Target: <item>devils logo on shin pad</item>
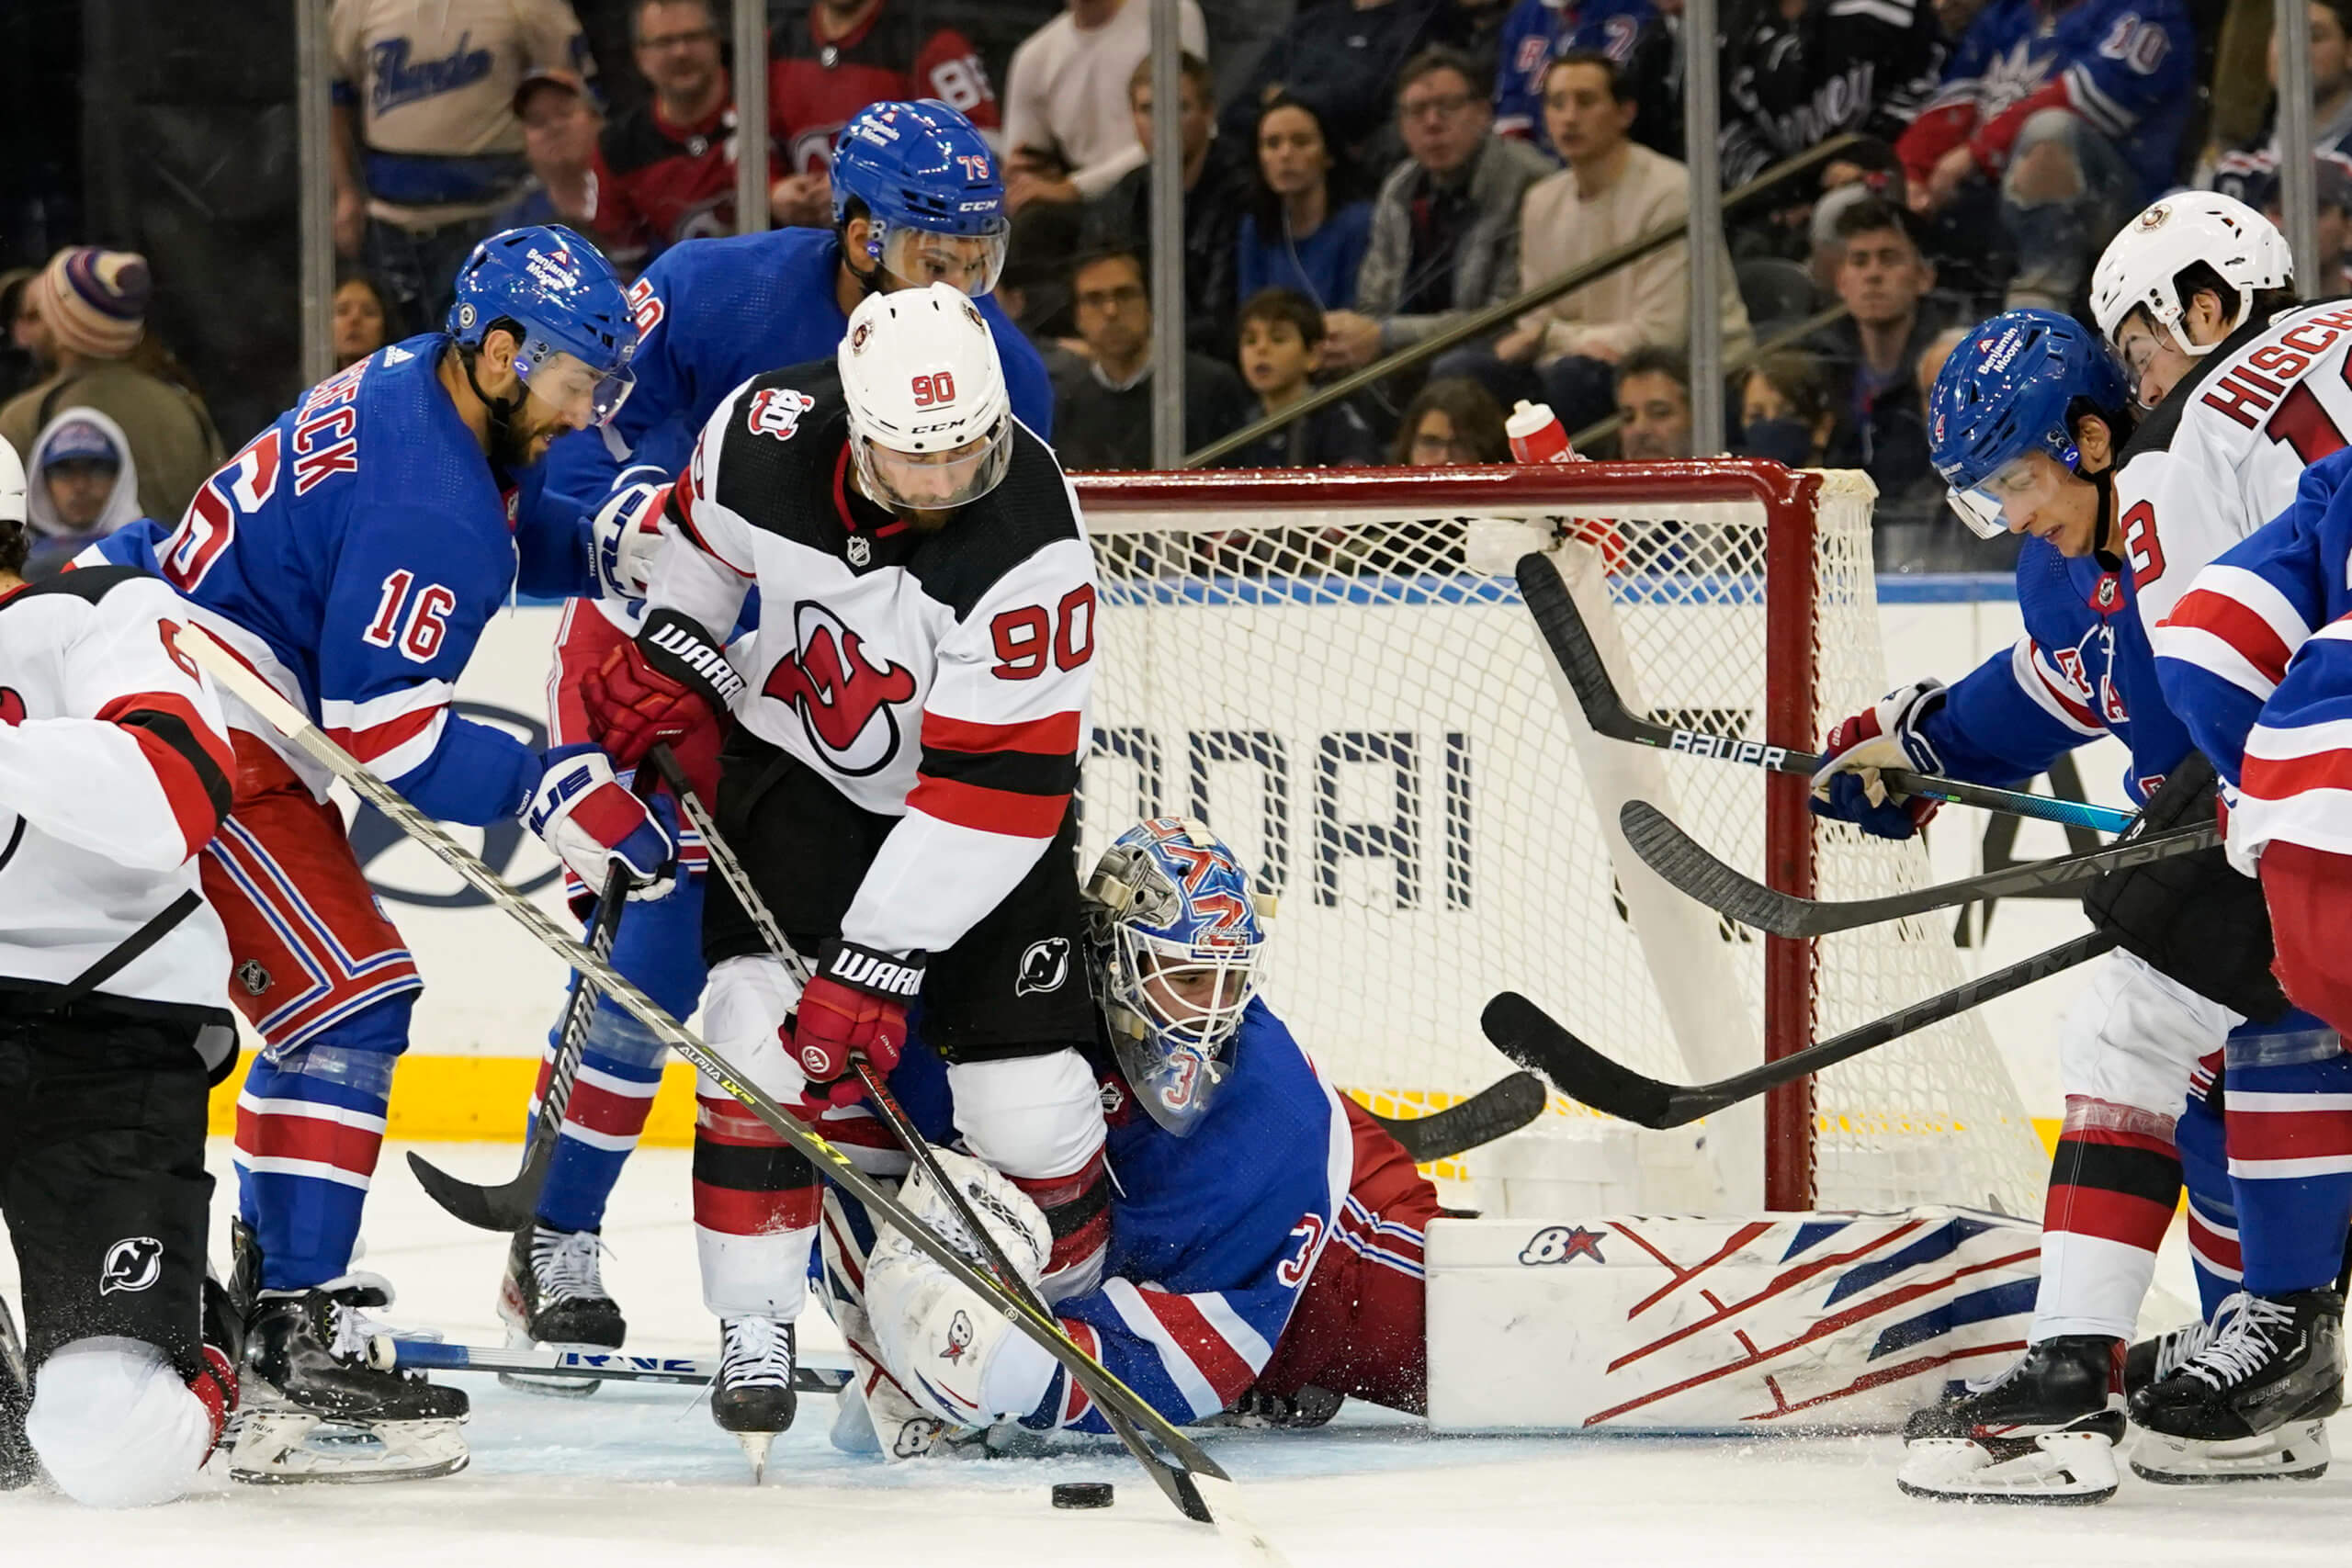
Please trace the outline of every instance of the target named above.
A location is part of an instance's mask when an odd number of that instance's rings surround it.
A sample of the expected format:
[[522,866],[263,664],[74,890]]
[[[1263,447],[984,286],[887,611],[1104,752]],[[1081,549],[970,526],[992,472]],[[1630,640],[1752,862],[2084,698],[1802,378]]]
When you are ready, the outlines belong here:
[[828,766],[843,774],[863,777],[889,765],[900,746],[900,732],[892,705],[910,699],[918,690],[914,675],[902,666],[869,660],[859,635],[846,627],[827,605],[803,600],[794,606],[795,649],[777,661],[764,682],[763,694],[796,709],[812,746]]

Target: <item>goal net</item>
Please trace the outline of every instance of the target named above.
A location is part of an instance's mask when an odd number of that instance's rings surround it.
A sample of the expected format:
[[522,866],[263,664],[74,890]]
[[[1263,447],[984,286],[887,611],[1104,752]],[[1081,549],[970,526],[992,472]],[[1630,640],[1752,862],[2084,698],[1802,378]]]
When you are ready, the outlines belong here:
[[[1497,990],[1521,990],[1602,1052],[1650,1075],[1680,1082],[1724,1076],[1944,989],[1964,977],[1946,916],[1796,943],[1731,925],[1666,887],[1625,851],[1613,825],[1623,799],[1650,798],[1717,855],[1777,886],[1838,899],[1896,891],[1927,880],[1925,852],[1811,818],[1802,779],[1600,739],[1561,687],[1510,569],[1522,548],[1551,550],[1631,705],[1694,729],[1812,750],[1827,720],[1873,702],[1887,686],[1870,562],[1871,483],[1860,474],[1790,475],[1773,464],[1729,461],[1476,469],[1100,475],[1078,481],[1101,572],[1093,742],[1080,790],[1084,863],[1138,816],[1185,814],[1205,818],[1279,900],[1264,992],[1329,1077],[1381,1111],[1409,1114],[1453,1104],[1511,1069],[1480,1034],[1480,1010]],[[1940,1201],[2036,1213],[2047,1162],[1980,1020],[1966,1014],[1836,1068],[1759,1111],[1731,1111],[1679,1133],[1640,1133],[1556,1098],[1539,1126],[1447,1168],[1492,1210],[1532,1206],[1507,1188],[1610,1205],[1886,1207]]]

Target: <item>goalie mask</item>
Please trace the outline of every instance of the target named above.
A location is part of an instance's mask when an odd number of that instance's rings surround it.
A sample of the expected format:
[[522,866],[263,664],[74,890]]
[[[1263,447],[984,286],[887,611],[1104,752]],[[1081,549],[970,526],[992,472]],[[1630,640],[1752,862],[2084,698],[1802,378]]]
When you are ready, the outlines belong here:
[[1232,1069],[1231,1043],[1256,987],[1257,965],[1272,910],[1254,895],[1236,857],[1204,824],[1192,818],[1154,818],[1130,829],[1113,842],[1088,880],[1084,895],[1097,988],[1119,1067],[1145,1111],[1178,1137],[1188,1134],[1210,1107]]
[[1001,359],[989,327],[968,298],[945,283],[865,298],[854,312],[836,357],[847,411],[853,463],[860,488],[876,502],[898,511],[945,511],[979,500],[1001,483],[1012,460],[1013,423]]

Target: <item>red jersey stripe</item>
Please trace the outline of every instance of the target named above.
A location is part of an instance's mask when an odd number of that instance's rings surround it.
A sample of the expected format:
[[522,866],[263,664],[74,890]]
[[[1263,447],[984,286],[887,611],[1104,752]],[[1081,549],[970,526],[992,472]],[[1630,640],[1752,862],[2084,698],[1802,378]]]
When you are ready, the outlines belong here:
[[1170,1334],[1223,1403],[1228,1406],[1255,1379],[1257,1374],[1238,1350],[1210,1325],[1189,1297],[1159,1290],[1139,1289],[1136,1294]]
[[1012,751],[1051,756],[1075,754],[1080,740],[1080,715],[1073,710],[1018,723],[994,724],[959,718],[925,711],[921,728],[921,744],[926,747],[966,752]]
[[2275,685],[2283,676],[2291,655],[2274,627],[2261,615],[2232,597],[2214,590],[2191,588],[2165,618],[2163,625],[2209,631],[2245,657],[2266,679]]
[[1035,795],[992,789],[919,773],[916,786],[908,798],[908,807],[953,825],[1007,836],[1045,840],[1057,832],[1069,807],[1069,795]]

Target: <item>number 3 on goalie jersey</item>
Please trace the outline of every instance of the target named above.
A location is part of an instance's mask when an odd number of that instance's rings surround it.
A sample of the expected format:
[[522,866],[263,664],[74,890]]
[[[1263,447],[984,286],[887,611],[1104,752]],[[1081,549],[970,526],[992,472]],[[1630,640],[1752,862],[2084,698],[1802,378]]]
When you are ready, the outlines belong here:
[[254,440],[199,489],[174,533],[158,549],[158,562],[165,578],[183,592],[194,593],[218,558],[233,540],[237,517],[257,512],[275,493],[280,472],[280,435],[274,424]]
[[1082,584],[1060,600],[1054,615],[1039,605],[1027,605],[1000,613],[989,625],[998,662],[989,672],[1002,680],[1030,680],[1043,674],[1049,657],[1053,667],[1068,673],[1089,662],[1093,649],[1095,591],[1091,584]]

